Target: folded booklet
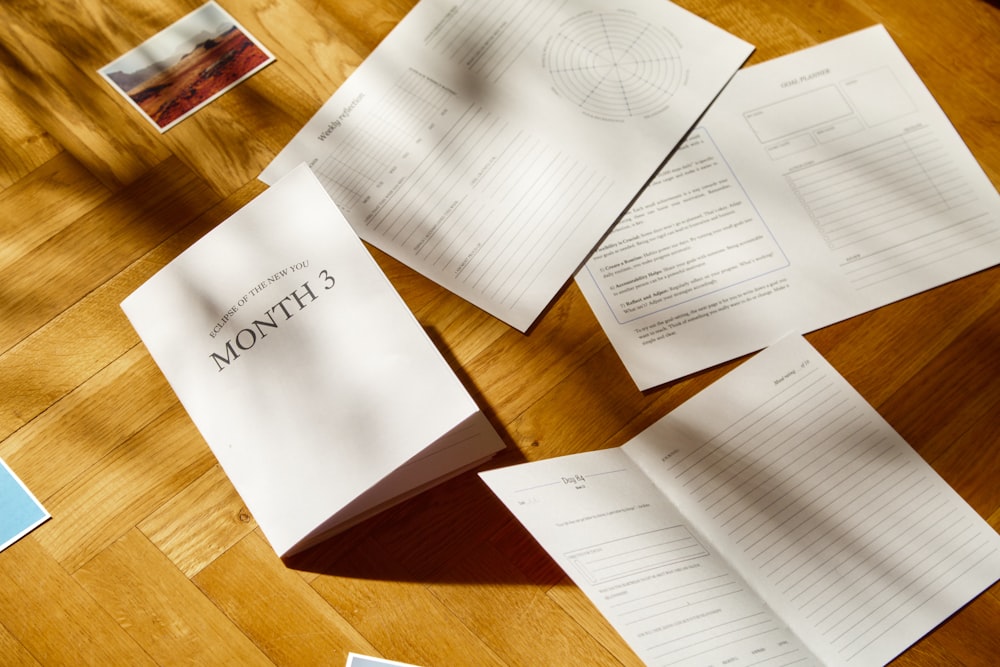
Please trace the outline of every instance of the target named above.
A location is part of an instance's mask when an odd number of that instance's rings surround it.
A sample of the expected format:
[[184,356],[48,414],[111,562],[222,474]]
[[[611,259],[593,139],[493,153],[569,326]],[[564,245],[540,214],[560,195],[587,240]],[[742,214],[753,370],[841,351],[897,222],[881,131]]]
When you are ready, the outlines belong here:
[[121,306],[276,552],[283,557],[295,553],[421,490],[480,463],[504,447],[501,440],[307,166],[300,166],[181,254],[128,297]]
[[757,355],[622,446],[561,457],[481,473],[483,479],[601,611],[646,664],[700,667],[706,665],[869,665],[884,664],[1000,578],[1000,538],[804,339],[795,335]]

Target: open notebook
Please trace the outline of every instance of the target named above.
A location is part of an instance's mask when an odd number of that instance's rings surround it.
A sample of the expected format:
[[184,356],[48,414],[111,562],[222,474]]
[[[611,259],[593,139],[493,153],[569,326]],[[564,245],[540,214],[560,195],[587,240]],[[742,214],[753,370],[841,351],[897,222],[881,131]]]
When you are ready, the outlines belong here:
[[802,337],[794,336],[764,350],[622,446],[523,464],[479,474],[647,664],[686,666],[741,664],[793,665],[883,665],[1000,578],[1000,538]]

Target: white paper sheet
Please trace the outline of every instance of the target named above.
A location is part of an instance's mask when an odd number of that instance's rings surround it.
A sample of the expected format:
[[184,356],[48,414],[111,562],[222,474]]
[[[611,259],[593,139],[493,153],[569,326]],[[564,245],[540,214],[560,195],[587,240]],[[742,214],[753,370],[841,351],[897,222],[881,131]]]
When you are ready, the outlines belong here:
[[1000,537],[913,450],[803,338],[794,335],[755,356],[622,447],[540,461],[481,473],[484,480],[596,605],[646,663],[664,665],[741,664],[752,659],[768,659],[767,664],[873,665],[889,661],[1000,577]]
[[877,26],[739,72],[699,124],[577,275],[578,284],[639,388],[647,389],[763,347],[789,331],[808,332],[983,269],[1000,261],[1000,196],[884,28]]
[[309,169],[303,164],[198,241],[131,294],[121,306],[277,553],[286,556],[416,491],[478,463],[504,447],[502,442]]
[[522,332],[530,326],[751,52],[751,46],[664,0],[515,0],[511,2],[421,0],[260,175],[269,184],[299,162],[307,161],[361,237]]

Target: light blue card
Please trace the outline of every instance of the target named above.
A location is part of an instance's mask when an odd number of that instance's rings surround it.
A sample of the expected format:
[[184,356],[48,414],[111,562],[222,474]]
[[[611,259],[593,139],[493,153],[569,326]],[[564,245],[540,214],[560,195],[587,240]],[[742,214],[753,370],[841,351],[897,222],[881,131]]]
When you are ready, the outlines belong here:
[[0,551],[5,549],[50,517],[48,513],[3,460],[0,458]]

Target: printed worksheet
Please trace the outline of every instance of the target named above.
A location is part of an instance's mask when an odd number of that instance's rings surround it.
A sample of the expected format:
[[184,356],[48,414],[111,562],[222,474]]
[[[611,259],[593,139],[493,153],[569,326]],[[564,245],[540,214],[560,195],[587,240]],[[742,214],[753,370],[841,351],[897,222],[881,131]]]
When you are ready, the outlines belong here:
[[1000,578],[1000,537],[800,335],[787,337],[755,356],[621,447],[537,461],[480,473],[482,478],[648,665],[692,666],[738,664],[797,665],[884,665]]
[[269,185],[300,162],[308,163],[360,237],[517,329],[525,331],[571,277],[753,50],[748,44],[665,0],[421,0],[259,176]]
[[741,71],[577,275],[578,284],[639,388],[647,389],[767,346],[787,331],[808,332],[986,268],[1000,262],[1000,196],[884,28],[877,26]]

